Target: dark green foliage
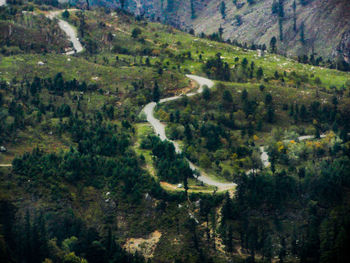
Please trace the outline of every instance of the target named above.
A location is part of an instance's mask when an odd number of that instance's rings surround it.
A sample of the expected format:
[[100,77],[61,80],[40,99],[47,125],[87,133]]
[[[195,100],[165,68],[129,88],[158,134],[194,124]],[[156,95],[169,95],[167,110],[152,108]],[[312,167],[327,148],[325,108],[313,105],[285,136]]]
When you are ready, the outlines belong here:
[[167,2],[167,6],[166,11],[170,13],[174,11],[174,6],[175,6],[174,4],[174,0],[168,0]]
[[296,5],[296,0],[294,0],[293,3],[292,7],[293,9],[293,29],[296,33],[297,29],[297,28],[296,21],[297,23],[296,10],[297,6]]
[[[31,263],[42,262],[47,258],[54,260],[54,262],[81,262],[79,258],[84,258],[92,262],[100,262],[105,263],[113,261],[141,263],[145,262],[143,258],[137,255],[132,255],[124,251],[114,236],[110,233],[107,242],[104,237],[99,234],[95,228],[88,227],[75,213],[68,209],[63,209],[58,212],[54,211],[46,212],[35,210],[32,212],[26,211],[24,216],[20,215],[15,218],[14,215],[15,208],[11,202],[4,198],[1,198],[0,207],[1,211],[0,216],[0,221],[4,227],[0,231],[1,240],[5,246],[4,249],[7,254],[1,254],[0,258],[6,260],[5,262],[26,262]],[[63,246],[62,242],[73,238],[77,240],[69,247],[69,251]],[[75,254],[67,257],[72,252]],[[8,255],[11,251],[11,256]]]
[[226,5],[224,1],[222,1],[220,5],[220,10],[222,17],[222,19],[225,19],[226,17]]
[[217,53],[216,57],[212,58],[209,59],[203,68],[203,69],[209,77],[220,80],[224,80],[226,81],[230,80],[231,73],[229,67],[229,65],[221,59],[221,55]]
[[271,10],[272,12],[272,14],[277,14],[279,9],[279,3],[275,0],[274,0],[272,4]]
[[191,0],[190,5],[191,3],[191,19],[195,19],[196,18],[196,14],[194,6],[194,2],[195,1]]
[[202,125],[200,129],[201,136],[205,137],[207,139],[206,148],[210,151],[214,151],[218,149],[221,143],[220,142],[219,137],[222,135],[224,135],[224,133],[223,129],[219,126],[214,125],[214,124],[207,123],[203,125]]
[[303,6],[309,5],[308,4],[312,1],[314,0],[300,0],[300,4]]
[[68,19],[70,16],[70,14],[68,10],[66,9],[63,13],[62,11],[62,16],[64,19]]
[[132,31],[131,37],[132,36],[134,38],[138,38],[141,33],[142,33],[141,29],[137,27],[138,28],[134,28]]
[[203,91],[202,95],[205,100],[209,100],[210,98],[210,89],[206,86],[203,87]]
[[62,104],[57,110],[57,116],[62,118],[63,117],[69,117],[71,114],[72,113],[71,110],[70,106],[66,104]]
[[257,79],[260,80],[261,80],[261,79],[263,76],[264,75],[263,70],[260,66],[257,71]]
[[233,100],[232,96],[230,91],[226,90],[224,90],[222,100],[223,98],[224,103],[228,105],[232,104]]
[[248,60],[245,58],[244,57],[241,63],[242,67],[245,69],[246,68],[248,64]]
[[305,44],[305,26],[304,22],[302,22],[299,31],[300,29],[300,40],[302,44]]
[[284,16],[284,0],[279,0],[278,5],[278,14],[280,18],[283,18]]
[[235,17],[236,21],[236,25],[239,26],[241,26],[243,23],[242,17],[240,15],[236,15]]
[[[176,153],[174,146],[171,142],[166,141],[162,141],[156,136],[149,136],[141,142],[141,147],[145,149],[152,149],[152,153],[155,158],[155,165],[157,169],[157,176],[162,180],[172,183],[180,183],[184,182],[184,186],[186,186],[187,179],[193,177],[193,172],[189,166],[188,162],[186,160],[183,156]],[[189,134],[187,134],[187,139],[191,139]]]
[[154,85],[153,92],[153,101],[158,103],[160,99],[160,92],[157,80]]
[[88,52],[92,55],[92,54],[96,54],[98,51],[98,44],[94,39],[90,38],[88,38],[86,37],[84,41],[85,43],[85,47]]
[[270,48],[272,53],[276,53],[277,49],[277,45],[276,47],[277,41],[276,37],[272,37],[270,41]]
[[266,105],[270,105],[272,101],[272,95],[269,93],[267,93],[265,97],[265,103]]
[[281,18],[279,18],[279,31],[280,41],[283,41],[283,19]]
[[246,101],[248,97],[248,92],[245,88],[242,92],[242,93],[241,97],[242,101]]

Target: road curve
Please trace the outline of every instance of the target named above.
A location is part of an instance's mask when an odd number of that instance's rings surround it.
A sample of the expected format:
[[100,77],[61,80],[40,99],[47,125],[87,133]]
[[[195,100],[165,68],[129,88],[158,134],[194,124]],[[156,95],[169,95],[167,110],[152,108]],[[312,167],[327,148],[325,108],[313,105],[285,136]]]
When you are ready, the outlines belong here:
[[[75,29],[67,22],[56,17],[59,15],[64,11],[60,10],[58,11],[53,11],[49,12],[46,16],[51,19],[57,18],[58,19],[58,24],[61,29],[65,32],[68,37],[68,39],[72,42],[74,49],[74,50],[64,53],[67,55],[70,55],[81,52],[83,51],[83,47],[78,38]],[[68,9],[68,11],[75,11],[78,9]]]
[[[154,115],[154,108],[158,105],[154,102],[150,102],[144,107],[143,112],[146,114],[147,120],[151,125],[156,133],[160,138],[162,140],[167,140],[173,143],[177,153],[181,153],[180,147],[178,143],[173,141],[166,137],[165,130],[165,125],[158,120]],[[235,187],[237,185],[234,183],[225,182],[220,182],[210,177],[206,174],[204,172],[200,172],[200,177],[199,175],[197,179],[205,184],[217,187],[219,191],[229,190]],[[192,75],[185,75],[190,79],[196,81],[200,86],[198,90],[194,92],[186,94],[188,96],[193,96],[199,94],[203,92],[203,86],[205,85],[211,88],[214,86],[214,82],[206,78],[198,76]],[[176,100],[181,98],[181,96],[175,96],[159,100],[159,103],[164,103],[170,101]],[[195,166],[192,162],[188,161],[190,166],[192,170],[199,170],[197,166]]]
[[0,164],[0,167],[12,167],[12,164]]
[[[266,146],[262,146],[260,147],[261,157],[261,161],[263,165],[264,168],[266,168],[270,166],[269,157],[267,152],[266,151]],[[298,137],[298,141],[309,140],[315,139],[315,136],[313,135],[306,135]],[[326,136],[326,134],[322,134],[321,133],[320,138],[325,138]],[[284,142],[287,142],[291,140],[289,140],[284,140]]]

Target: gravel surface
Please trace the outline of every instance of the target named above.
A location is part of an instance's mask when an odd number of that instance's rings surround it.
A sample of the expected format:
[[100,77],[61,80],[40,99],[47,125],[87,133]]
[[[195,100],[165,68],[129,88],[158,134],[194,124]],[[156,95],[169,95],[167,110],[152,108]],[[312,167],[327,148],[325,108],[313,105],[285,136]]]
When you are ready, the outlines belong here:
[[[66,53],[67,55],[71,55],[75,53],[79,53],[79,52],[83,51],[83,47],[78,38],[75,29],[67,22],[61,19],[60,19],[56,17],[62,13],[62,11],[53,11],[48,13],[47,17],[51,19],[57,18],[59,27],[65,32],[68,37],[68,38],[72,43],[74,48],[75,49]],[[68,11],[76,11],[76,9],[68,9]]]
[[[154,101],[145,106],[143,110],[147,117],[147,121],[151,124],[155,132],[160,138],[162,140],[167,140],[173,143],[177,153],[181,153],[181,150],[179,144],[167,138],[165,132],[165,125],[158,120],[154,116],[154,109],[156,105]],[[204,172],[200,172],[200,176],[197,179],[205,184],[217,187],[219,191],[228,190],[234,188],[237,184],[226,182],[220,182],[210,177],[206,174]],[[210,89],[214,86],[214,82],[208,79],[199,76],[191,75],[186,75],[189,79],[196,81],[200,85],[199,89],[195,92],[190,93],[185,95],[189,96],[193,96],[199,94],[203,92],[203,85],[207,85]],[[164,103],[170,101],[176,100],[181,98],[181,96],[174,96],[169,98],[161,99],[158,103]],[[199,170],[199,168],[189,161],[189,164],[192,170]]]

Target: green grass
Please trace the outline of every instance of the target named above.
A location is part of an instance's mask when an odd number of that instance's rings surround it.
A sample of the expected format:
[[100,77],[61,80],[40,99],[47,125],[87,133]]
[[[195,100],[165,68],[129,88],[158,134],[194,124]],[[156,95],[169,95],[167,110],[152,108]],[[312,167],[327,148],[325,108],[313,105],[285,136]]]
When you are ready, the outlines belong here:
[[[4,57],[0,60],[0,78],[11,82],[15,78],[19,81],[36,76],[54,77],[58,72],[62,72],[66,80],[76,78],[80,81],[85,81],[89,84],[96,84],[104,91],[84,94],[82,105],[88,112],[100,108],[105,104],[114,105],[118,111],[122,104],[125,108],[137,106],[136,112],[146,101],[145,97],[139,96],[137,91],[133,91],[132,83],[143,80],[148,89],[152,89],[155,80],[160,82],[163,97],[173,94],[188,85],[188,81],[183,74],[187,72],[203,75],[202,67],[207,59],[221,53],[223,60],[232,66],[240,63],[243,58],[247,58],[249,62],[254,61],[256,70],[260,65],[264,70],[265,76],[271,78],[276,70],[281,74],[286,71],[287,75],[284,87],[279,81],[271,80],[263,85],[267,86],[264,92],[259,91],[259,83],[254,79],[249,83],[222,83],[234,94],[234,100],[239,100],[242,89],[247,89],[250,96],[262,100],[267,92],[271,93],[277,105],[276,117],[278,123],[271,125],[267,124],[262,131],[256,134],[260,139],[257,144],[264,144],[264,139],[275,126],[287,129],[292,126],[287,117],[288,113],[281,110],[282,104],[296,101],[300,104],[307,103],[315,97],[316,87],[314,80],[318,76],[322,82],[321,86],[328,88],[332,85],[339,87],[345,84],[350,78],[350,74],[344,72],[305,65],[284,57],[273,54],[267,54],[263,57],[258,57],[257,52],[196,37],[159,23],[136,21],[131,17],[120,14],[116,17],[96,10],[85,12],[86,22],[90,30],[86,33],[99,44],[99,52],[95,54],[89,54],[85,51],[77,56],[68,56],[57,54],[26,54]],[[295,89],[295,81],[288,77],[292,71],[307,77],[310,81]],[[131,32],[136,27],[141,28],[144,42],[131,37]],[[111,50],[116,44],[129,50],[130,54],[119,54]],[[114,39],[110,44],[103,40],[108,32],[115,35]],[[175,57],[190,51],[192,58],[181,60]],[[147,164],[152,161],[149,153],[137,149],[139,154],[144,154]],[[79,18],[72,12],[68,20],[72,23],[77,23]],[[331,95],[321,92],[319,99],[329,101]],[[146,47],[153,51],[150,56],[141,55]],[[222,168],[233,172],[228,163],[222,163]],[[310,129],[310,124],[300,124],[301,129]],[[135,127],[142,130],[142,136],[149,131],[144,127]],[[146,57],[148,57],[152,66],[145,66]],[[164,69],[164,73],[160,76],[157,71],[160,67]],[[39,60],[45,62],[43,66],[38,65]],[[198,97],[194,97],[190,100],[195,103]],[[239,57],[239,62],[235,62],[235,57]],[[213,94],[219,89],[214,87]],[[201,53],[203,60],[198,59]],[[104,92],[111,91],[109,95]],[[77,107],[71,103],[72,108]],[[102,27],[99,22],[104,23]],[[66,100],[62,99],[60,103]]]
[[134,144],[134,148],[135,152],[139,155],[143,155],[145,158],[145,167],[152,176],[156,178],[156,172],[154,166],[151,164],[153,163],[151,150],[141,149],[140,144],[143,138],[147,137],[149,135],[153,134],[153,131],[149,124],[145,123],[141,123],[136,125],[136,141]]
[[[158,178],[156,175],[156,171],[153,165],[152,155],[151,150],[140,149],[140,143],[143,138],[149,135],[154,134],[153,130],[148,123],[140,123],[136,125],[136,136],[137,140],[134,144],[134,149],[137,154],[140,155],[142,154],[145,158],[145,163],[144,167],[152,176],[158,180]],[[202,184],[197,180],[191,178],[188,182],[189,188],[189,192],[197,193],[202,192],[211,192],[215,190],[215,187],[211,186],[207,186]],[[171,184],[165,182],[161,182],[161,186],[168,191],[184,191],[184,188],[178,188],[177,185]]]

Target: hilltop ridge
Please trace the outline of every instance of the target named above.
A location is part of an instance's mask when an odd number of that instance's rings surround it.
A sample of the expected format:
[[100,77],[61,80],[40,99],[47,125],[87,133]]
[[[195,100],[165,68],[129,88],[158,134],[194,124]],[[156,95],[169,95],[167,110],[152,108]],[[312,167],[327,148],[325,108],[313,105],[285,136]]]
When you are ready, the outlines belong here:
[[[196,34],[208,34],[217,33],[220,27],[222,28],[222,36],[224,40],[236,41],[242,44],[253,45],[265,45],[269,47],[271,38],[276,36],[278,52],[290,56],[312,55],[326,59],[350,61],[350,2],[342,0],[315,0],[311,1],[287,0],[282,1],[270,0],[249,1],[239,0],[234,1],[228,0],[221,1],[213,0],[190,0],[186,1],[178,0],[126,0],[120,1],[98,0],[89,1],[91,6],[95,5],[121,8],[136,15],[141,15],[153,20],[158,20],[164,23],[168,23],[184,30],[194,29]],[[75,0],[79,5],[86,6],[86,2],[82,0]]]

